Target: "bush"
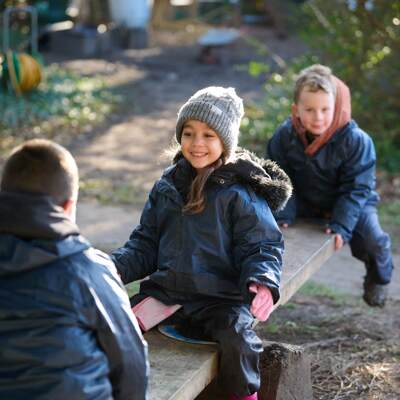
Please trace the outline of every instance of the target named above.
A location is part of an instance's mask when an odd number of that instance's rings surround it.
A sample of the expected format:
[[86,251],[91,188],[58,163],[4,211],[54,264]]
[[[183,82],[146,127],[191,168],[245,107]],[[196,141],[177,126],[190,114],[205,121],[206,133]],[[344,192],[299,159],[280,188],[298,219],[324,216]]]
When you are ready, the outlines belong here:
[[[265,156],[266,141],[271,137],[275,130],[290,114],[293,95],[293,88],[297,72],[314,61],[308,57],[301,57],[292,62],[283,73],[273,72],[267,79],[263,87],[266,94],[261,104],[247,105],[245,117],[243,118],[241,130],[241,145],[253,151],[261,156]],[[251,75],[257,75],[263,71],[262,65],[257,66],[257,63],[253,62],[249,71]]]

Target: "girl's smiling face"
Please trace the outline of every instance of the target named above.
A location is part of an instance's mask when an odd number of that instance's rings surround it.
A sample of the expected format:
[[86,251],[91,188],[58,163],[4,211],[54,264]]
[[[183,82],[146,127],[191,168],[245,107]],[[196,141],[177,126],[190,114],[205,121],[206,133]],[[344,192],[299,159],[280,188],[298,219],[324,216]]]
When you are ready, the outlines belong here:
[[183,127],[181,141],[181,147],[183,155],[198,172],[219,159],[224,151],[223,144],[217,133],[206,124],[197,120],[188,120]]
[[293,105],[293,109],[296,116],[300,119],[302,124],[306,130],[315,136],[319,136],[328,130],[333,121],[335,101],[333,94],[320,90],[313,92],[309,91],[306,86],[300,94],[298,103]]

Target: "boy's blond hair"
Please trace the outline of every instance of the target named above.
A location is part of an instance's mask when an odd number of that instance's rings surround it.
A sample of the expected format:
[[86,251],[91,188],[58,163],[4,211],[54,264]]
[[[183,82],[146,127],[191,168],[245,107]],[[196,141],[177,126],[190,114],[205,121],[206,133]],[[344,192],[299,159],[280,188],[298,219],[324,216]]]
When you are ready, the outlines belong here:
[[315,64],[302,70],[299,74],[297,79],[295,83],[294,98],[295,105],[298,103],[301,92],[305,89],[312,92],[316,92],[322,90],[327,93],[332,93],[335,99],[336,95],[336,86],[334,82],[332,77],[332,73],[330,68],[319,64]]
[[43,139],[34,139],[26,142],[14,149],[5,164],[0,185],[0,190],[8,192],[17,192],[38,194],[50,196],[55,204],[62,205],[68,200],[77,198],[78,190],[78,169],[75,160],[68,150],[61,146],[51,141]]

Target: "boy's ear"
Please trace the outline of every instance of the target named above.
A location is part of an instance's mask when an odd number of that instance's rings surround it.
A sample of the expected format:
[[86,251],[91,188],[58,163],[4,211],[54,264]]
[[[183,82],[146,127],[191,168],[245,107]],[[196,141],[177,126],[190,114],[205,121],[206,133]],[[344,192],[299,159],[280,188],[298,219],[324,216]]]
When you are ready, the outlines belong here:
[[294,103],[293,102],[291,107],[292,113],[292,115],[296,115],[294,116],[299,117],[298,110],[298,108],[296,104]]
[[60,206],[64,209],[64,212],[68,215],[70,215],[76,202],[77,201],[71,198],[67,200]]

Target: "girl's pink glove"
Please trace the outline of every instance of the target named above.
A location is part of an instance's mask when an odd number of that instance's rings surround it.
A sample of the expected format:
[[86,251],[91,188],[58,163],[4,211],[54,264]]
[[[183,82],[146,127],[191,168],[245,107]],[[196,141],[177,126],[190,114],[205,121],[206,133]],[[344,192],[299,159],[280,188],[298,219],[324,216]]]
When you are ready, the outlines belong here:
[[265,286],[255,283],[249,284],[249,291],[256,294],[251,304],[250,310],[254,317],[263,322],[267,320],[272,311],[273,307],[273,298],[270,289]]

